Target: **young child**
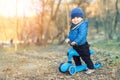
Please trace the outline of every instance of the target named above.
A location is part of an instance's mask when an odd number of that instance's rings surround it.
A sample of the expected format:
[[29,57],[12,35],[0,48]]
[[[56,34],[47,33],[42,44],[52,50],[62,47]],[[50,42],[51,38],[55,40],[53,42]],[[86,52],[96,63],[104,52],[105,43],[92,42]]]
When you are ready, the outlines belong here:
[[88,24],[88,21],[87,20],[83,20],[84,16],[84,15],[83,11],[79,8],[74,8],[71,12],[71,23],[72,21],[69,34],[66,40],[65,41],[66,43],[70,43],[72,45],[73,49],[74,49],[81,55],[79,56],[74,56],[73,59],[76,65],[76,66],[80,66],[82,64],[80,58],[81,56],[81,58],[86,64],[88,68],[86,72],[84,73],[89,74],[93,72],[94,72],[94,68],[93,63],[90,57],[89,49],[89,45],[87,41]]

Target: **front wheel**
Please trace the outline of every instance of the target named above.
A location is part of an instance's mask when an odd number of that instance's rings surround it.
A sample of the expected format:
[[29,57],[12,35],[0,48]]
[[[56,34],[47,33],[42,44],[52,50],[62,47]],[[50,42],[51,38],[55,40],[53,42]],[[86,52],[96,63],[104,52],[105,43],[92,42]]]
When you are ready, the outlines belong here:
[[69,73],[72,75],[76,74],[76,67],[74,66],[70,66],[69,69]]

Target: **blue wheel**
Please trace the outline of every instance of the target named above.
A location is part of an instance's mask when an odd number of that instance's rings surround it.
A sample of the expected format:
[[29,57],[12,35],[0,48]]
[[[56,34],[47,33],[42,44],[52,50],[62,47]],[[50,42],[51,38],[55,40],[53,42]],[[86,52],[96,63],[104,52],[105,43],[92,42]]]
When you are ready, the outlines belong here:
[[102,64],[100,63],[102,62],[98,61],[94,64]]
[[76,67],[74,66],[70,66],[69,69],[69,73],[72,75],[76,74]]
[[97,62],[94,64],[94,68],[97,68],[95,69],[100,68],[101,68],[102,65],[101,62],[97,61],[99,62]]
[[69,68],[72,64],[70,63],[61,63],[59,67],[59,71],[63,73],[67,72]]
[[59,71],[63,73],[66,73],[61,70],[61,66],[65,63],[61,63],[59,67]]

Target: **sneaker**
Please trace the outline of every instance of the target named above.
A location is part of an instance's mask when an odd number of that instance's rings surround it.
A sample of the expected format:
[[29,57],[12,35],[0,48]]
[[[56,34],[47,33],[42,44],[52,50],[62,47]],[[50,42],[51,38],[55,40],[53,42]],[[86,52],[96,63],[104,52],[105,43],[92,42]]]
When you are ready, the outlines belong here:
[[84,73],[89,74],[90,74],[94,72],[96,70],[92,69],[89,69]]

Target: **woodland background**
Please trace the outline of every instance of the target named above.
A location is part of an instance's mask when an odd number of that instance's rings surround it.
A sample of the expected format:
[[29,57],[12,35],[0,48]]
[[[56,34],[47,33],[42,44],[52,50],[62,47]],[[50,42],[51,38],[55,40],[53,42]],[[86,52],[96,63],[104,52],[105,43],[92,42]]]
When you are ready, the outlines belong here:
[[[22,16],[19,16],[19,5],[20,0],[16,0],[15,11],[15,12],[14,16],[4,16],[0,15],[0,38],[0,42],[3,43],[9,42],[18,43],[25,43],[23,44],[33,43],[41,45],[46,45],[49,43],[57,43],[62,44],[64,41],[67,35],[69,30],[70,20],[70,10],[74,8],[74,7],[78,7],[83,9],[85,14],[85,19],[88,19],[89,21],[89,32],[90,36],[87,36],[94,39],[94,35],[98,35],[97,38],[98,42],[100,40],[105,40],[109,41],[110,40],[114,40],[119,41],[120,39],[120,10],[120,2],[117,0],[42,0],[44,1],[38,0],[31,0],[31,6],[30,4],[27,8],[20,6],[23,8],[22,14],[23,12]],[[27,10],[25,9],[31,9],[29,10],[34,11],[34,15],[31,16],[27,16],[26,12]],[[11,13],[10,10],[9,11],[5,11],[9,14]]]
[[[0,80],[120,80],[120,68],[119,63],[120,65],[120,0],[0,0]],[[66,73],[60,73],[59,68],[60,64],[67,61],[67,51],[72,47],[64,43],[64,41],[66,38],[68,34],[70,25],[70,12],[74,7],[78,7],[83,9],[85,14],[85,19],[88,19],[89,21],[88,42],[91,44],[90,49],[94,50],[95,54],[91,55],[94,64],[98,61],[101,62],[102,66],[100,69],[96,69],[94,73],[89,75],[84,74],[84,71],[79,72],[74,75],[70,75]],[[73,64],[74,66],[74,61]]]

